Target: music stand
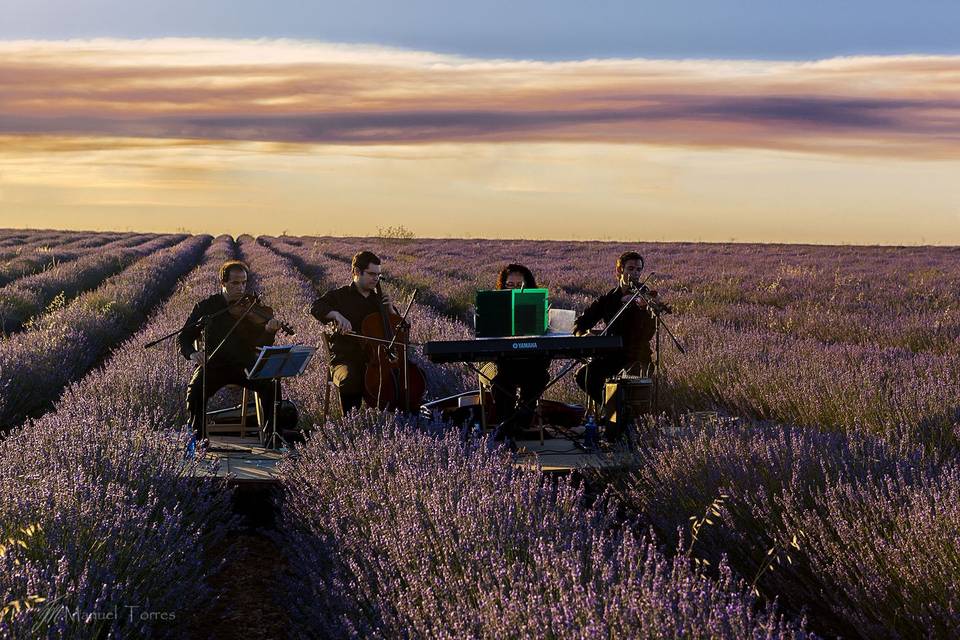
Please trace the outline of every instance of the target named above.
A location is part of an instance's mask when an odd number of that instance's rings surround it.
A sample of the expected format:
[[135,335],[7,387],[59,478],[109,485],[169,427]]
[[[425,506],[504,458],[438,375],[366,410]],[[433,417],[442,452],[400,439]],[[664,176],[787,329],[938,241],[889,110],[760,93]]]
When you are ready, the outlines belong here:
[[290,345],[286,346],[261,346],[257,360],[251,368],[245,371],[249,380],[271,380],[274,386],[273,407],[272,419],[269,425],[269,435],[267,435],[267,424],[261,429],[261,442],[267,448],[275,448],[278,439],[284,448],[287,444],[279,433],[278,424],[280,410],[279,389],[279,379],[293,377],[302,374],[317,348],[299,345]]

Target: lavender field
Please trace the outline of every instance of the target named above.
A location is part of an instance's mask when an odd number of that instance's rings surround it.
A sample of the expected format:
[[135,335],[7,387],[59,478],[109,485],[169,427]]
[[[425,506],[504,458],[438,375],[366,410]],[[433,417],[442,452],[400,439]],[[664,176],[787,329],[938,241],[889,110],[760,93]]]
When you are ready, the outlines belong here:
[[[675,308],[667,322],[686,347],[686,355],[663,343],[664,412],[640,442],[636,471],[559,478],[511,465],[509,452],[462,438],[458,428],[375,412],[322,419],[326,365],[318,359],[283,390],[298,406],[308,439],[281,464],[277,523],[265,536],[282,559],[273,580],[258,586],[281,622],[268,630],[248,622],[244,632],[254,637],[609,638],[952,638],[960,636],[960,403],[960,250],[954,248],[571,242],[304,237],[203,236],[0,230],[0,507],[0,637],[206,637],[209,611],[231,608],[218,576],[236,553],[228,485],[191,477],[204,456],[186,460],[184,388],[192,370],[172,346],[148,352],[141,345],[180,327],[196,301],[218,290],[216,270],[225,259],[241,258],[251,266],[252,284],[305,344],[319,345],[323,329],[307,312],[317,293],[349,282],[351,254],[369,248],[383,257],[386,286],[397,300],[419,291],[411,315],[414,342],[471,337],[466,312],[477,289],[494,287],[497,270],[509,261],[528,264],[556,307],[579,310],[614,284],[614,260],[626,248],[644,254],[653,287]],[[459,367],[433,365],[417,355],[433,399],[468,389],[476,382]],[[571,376],[547,392],[555,400],[583,402]]]

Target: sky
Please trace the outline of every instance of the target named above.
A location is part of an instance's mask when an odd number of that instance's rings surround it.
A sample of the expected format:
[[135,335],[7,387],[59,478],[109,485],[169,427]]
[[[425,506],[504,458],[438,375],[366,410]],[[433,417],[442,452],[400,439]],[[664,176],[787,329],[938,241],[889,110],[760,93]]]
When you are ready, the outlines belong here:
[[286,2],[136,2],[41,0],[23,4],[0,0],[0,226],[200,232],[365,235],[400,224],[419,236],[778,242],[849,244],[960,244],[960,101],[960,5],[946,2],[631,2]]

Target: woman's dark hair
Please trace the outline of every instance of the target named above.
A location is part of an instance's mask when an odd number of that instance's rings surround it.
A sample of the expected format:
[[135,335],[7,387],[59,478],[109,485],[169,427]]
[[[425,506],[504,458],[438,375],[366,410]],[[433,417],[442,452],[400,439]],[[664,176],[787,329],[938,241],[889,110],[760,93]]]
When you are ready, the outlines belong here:
[[504,289],[506,281],[510,273],[520,273],[524,281],[524,288],[537,288],[536,280],[529,268],[521,264],[512,263],[504,267],[499,273],[497,281],[497,289]]

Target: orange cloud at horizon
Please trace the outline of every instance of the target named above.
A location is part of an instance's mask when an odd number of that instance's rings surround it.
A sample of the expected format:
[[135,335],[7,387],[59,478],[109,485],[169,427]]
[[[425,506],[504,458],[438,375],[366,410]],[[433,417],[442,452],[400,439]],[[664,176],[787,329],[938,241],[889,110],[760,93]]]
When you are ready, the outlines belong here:
[[564,62],[477,59],[376,47],[299,42],[170,39],[0,43],[0,225],[214,232],[371,234],[380,226],[402,224],[422,236],[605,238],[668,240],[960,244],[960,194],[951,186],[960,166],[960,56],[908,56],[841,58],[808,62],[705,60],[591,60]]
[[0,154],[0,226],[59,228],[271,234],[374,235],[379,227],[403,225],[421,237],[527,237],[531,238],[725,241],[880,244],[960,244],[960,199],[952,185],[960,163],[939,161],[901,162],[754,150],[691,151],[666,147],[577,143],[455,143],[394,146],[288,145],[283,148],[271,143],[158,144],[153,140],[123,140],[117,149],[89,151],[85,145],[52,154],[44,149],[68,144],[51,140],[35,150]]

